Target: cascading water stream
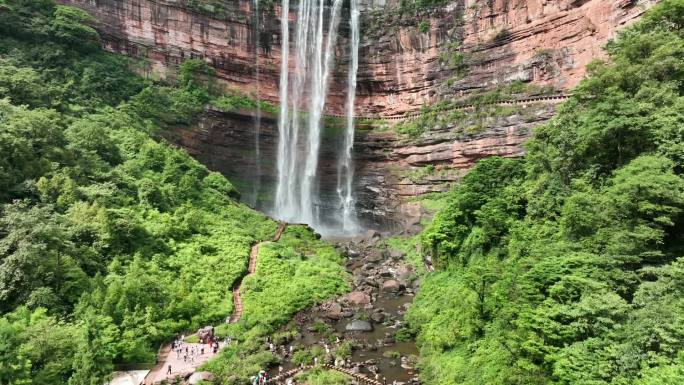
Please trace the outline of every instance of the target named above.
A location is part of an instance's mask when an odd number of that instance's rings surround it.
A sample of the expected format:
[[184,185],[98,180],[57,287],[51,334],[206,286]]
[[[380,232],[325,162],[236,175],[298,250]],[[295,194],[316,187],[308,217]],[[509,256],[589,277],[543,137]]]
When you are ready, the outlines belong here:
[[354,112],[358,64],[359,59],[358,54],[360,38],[360,23],[359,25],[360,12],[358,6],[358,0],[350,0],[350,61],[348,73],[348,83],[346,108],[347,116],[343,148],[341,155],[338,160],[338,170],[337,191],[340,204],[342,211],[342,230],[346,233],[354,233],[358,231],[359,227],[354,208],[355,201],[353,193],[353,180],[354,174],[352,154],[354,142]]
[[259,11],[259,0],[254,0],[254,27],[255,31],[254,35],[255,69],[255,80],[256,112],[254,125],[255,139],[255,159],[254,157],[256,175],[254,179],[253,188],[252,206],[256,206],[259,201],[259,193],[261,186],[261,153],[260,149],[261,145],[261,124],[262,116],[260,96],[260,78],[259,55],[260,24],[261,18]]
[[[342,0],[334,0],[330,12],[327,29],[324,25],[325,0],[300,0],[295,33],[295,46],[294,71],[290,75],[289,66],[289,27],[288,22],[289,0],[282,0],[281,29],[282,36],[281,55],[280,104],[278,157],[278,177],[275,202],[274,215],[280,219],[291,222],[301,222],[316,226],[319,220],[316,208],[318,162],[321,137],[321,120],[326,99],[334,49],[336,42]],[[300,114],[299,109],[305,109],[306,114]]]

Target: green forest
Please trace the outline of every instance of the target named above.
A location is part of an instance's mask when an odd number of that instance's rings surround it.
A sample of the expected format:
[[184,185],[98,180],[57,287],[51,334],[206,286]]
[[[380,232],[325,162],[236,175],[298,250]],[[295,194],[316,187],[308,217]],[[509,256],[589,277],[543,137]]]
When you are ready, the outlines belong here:
[[421,375],[426,384],[674,385],[684,383],[684,96],[684,0],[665,0],[607,45],[608,59],[591,64],[589,75],[551,121],[536,130],[523,159],[490,158],[479,162],[449,195],[447,203],[418,240],[424,253],[430,256],[438,271],[426,278],[408,316],[409,328],[421,348]]
[[[257,101],[217,90],[213,84],[214,70],[198,59],[182,63],[173,82],[147,79],[135,74],[136,60],[105,52],[89,13],[47,0],[0,0],[0,385],[102,385],[120,364],[153,365],[160,345],[205,325],[217,325],[217,335],[239,339],[204,366],[225,384],[243,384],[258,370],[277,361],[264,345],[267,339],[289,338],[283,328],[296,312],[350,290],[350,281],[341,253],[304,226],[289,226],[279,242],[271,242],[278,223],[238,202],[240,194],[223,175],[210,171],[183,151],[161,139],[163,131],[190,123],[209,104],[222,108],[255,108]],[[410,258],[419,268],[422,284],[399,335],[415,339],[420,349],[420,377],[428,385],[684,385],[684,0],[663,0],[606,46],[608,59],[592,63],[587,76],[549,122],[537,128],[524,157],[517,159],[493,157],[481,160],[446,196],[446,202],[415,242]],[[258,272],[244,279],[244,317],[236,324],[223,323],[233,310],[231,288],[246,275],[251,246],[261,241]],[[346,383],[339,374],[316,370],[299,377],[311,384]],[[442,4],[442,0],[401,1],[406,8]],[[429,258],[437,271],[426,272],[421,258]]]
[[[46,0],[0,0],[0,247],[0,384],[101,385],[118,364],[154,364],[158,347],[180,333],[222,322],[232,311],[231,288],[245,274],[251,246],[257,241],[272,239],[277,223],[237,202],[239,194],[222,175],[209,171],[183,151],[162,141],[159,134],[169,127],[190,122],[208,103],[229,104],[236,99],[218,94],[211,86],[212,70],[199,60],[188,60],[180,67],[174,85],[146,80],[129,71],[137,64],[128,59],[104,52],[87,13]],[[217,370],[238,363],[248,366],[249,357],[258,362],[273,360],[260,350],[259,340],[285,322],[294,312],[346,289],[346,276],[338,252],[314,238],[309,229],[292,227],[284,234],[282,245],[265,248],[275,256],[260,261],[269,274],[252,277],[260,282],[259,292],[245,294],[245,308],[254,310],[269,305],[269,312],[255,310],[225,333],[247,341],[238,352],[228,352],[213,363]],[[315,258],[302,257],[313,250],[317,253]]]

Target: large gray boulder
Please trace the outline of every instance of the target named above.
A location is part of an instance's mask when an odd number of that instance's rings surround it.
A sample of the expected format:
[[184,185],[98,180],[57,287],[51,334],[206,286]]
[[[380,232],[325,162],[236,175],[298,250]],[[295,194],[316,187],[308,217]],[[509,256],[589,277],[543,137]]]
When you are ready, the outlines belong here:
[[352,321],[346,325],[345,329],[346,331],[361,332],[369,332],[373,331],[373,326],[370,322],[362,320],[354,320]]

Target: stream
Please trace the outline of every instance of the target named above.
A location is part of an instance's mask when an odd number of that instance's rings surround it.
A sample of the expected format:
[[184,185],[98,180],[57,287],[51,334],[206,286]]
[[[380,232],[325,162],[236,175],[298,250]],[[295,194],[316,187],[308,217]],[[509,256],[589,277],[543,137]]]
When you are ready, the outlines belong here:
[[[293,339],[273,348],[282,352],[280,365],[285,372],[299,366],[292,361],[293,355],[288,354],[289,346],[293,346],[294,352],[316,346],[324,353],[327,346],[328,352],[317,362],[340,365],[373,379],[390,384],[419,384],[416,371],[413,367],[417,359],[418,350],[414,342],[395,342],[395,334],[401,328],[406,310],[413,300],[418,283],[412,281],[414,275],[410,266],[405,262],[402,253],[385,248],[377,233],[371,232],[361,237],[356,237],[352,240],[332,240],[347,257],[346,267],[352,278],[351,292],[339,298],[305,310],[297,314],[288,329],[296,328],[297,332]],[[336,348],[351,343],[351,354],[344,363],[337,358]],[[272,377],[278,374],[278,366],[269,373]]]

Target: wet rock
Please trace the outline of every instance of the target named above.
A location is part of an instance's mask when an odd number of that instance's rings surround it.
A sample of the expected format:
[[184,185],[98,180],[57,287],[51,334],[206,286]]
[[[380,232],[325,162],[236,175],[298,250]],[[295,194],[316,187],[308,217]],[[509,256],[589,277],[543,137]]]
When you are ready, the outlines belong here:
[[195,372],[190,376],[187,383],[193,385],[203,381],[209,382],[213,380],[214,378],[213,374],[209,372]]
[[350,293],[345,297],[345,300],[353,304],[358,305],[362,305],[369,304],[371,301],[371,297],[367,294],[363,292],[359,291],[355,291]]
[[381,252],[376,250],[367,255],[364,259],[368,262],[371,263],[376,263],[380,262],[384,259]]
[[407,279],[411,276],[412,272],[413,272],[411,266],[401,265],[396,270],[396,274],[397,278],[402,279]]
[[346,325],[345,330],[347,331],[370,332],[374,330],[373,326],[370,322],[362,320],[354,320],[352,321]]
[[343,317],[341,318],[350,318],[355,314],[351,311],[346,311],[342,312],[341,316]]
[[341,305],[339,303],[333,302],[332,303],[324,304],[322,308],[324,312],[324,316],[330,319],[337,320],[342,318],[342,313],[343,309]]
[[405,254],[402,251],[394,249],[390,249],[389,253],[390,257],[394,259],[398,259],[403,258]]
[[399,292],[399,291],[403,290],[404,286],[399,281],[395,280],[387,280],[389,281],[385,281],[382,285],[382,289],[384,292],[395,293]]
[[381,312],[378,312],[371,314],[371,316],[370,316],[373,321],[377,323],[381,323],[383,322],[385,318],[385,314]]

